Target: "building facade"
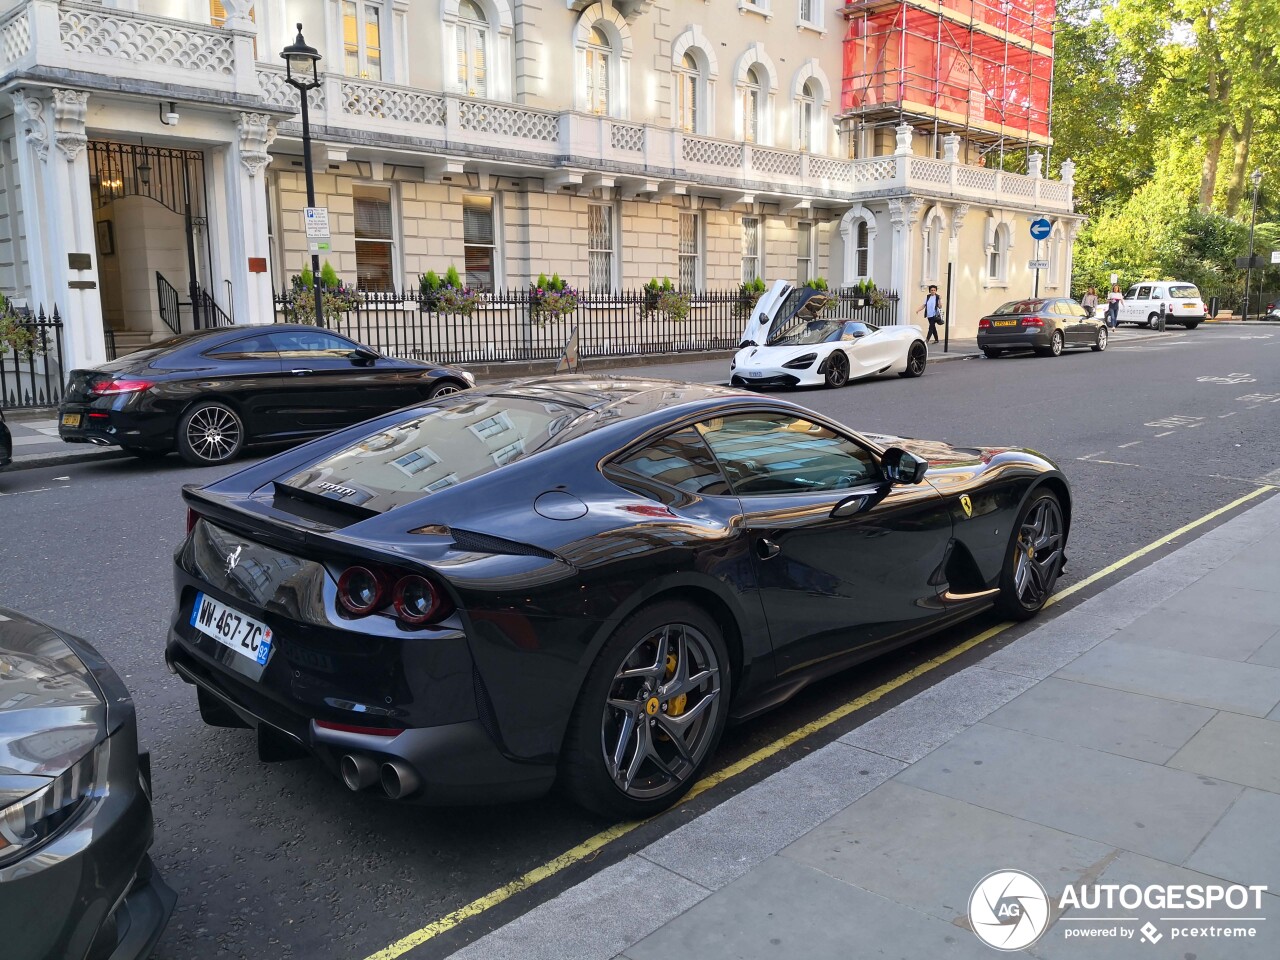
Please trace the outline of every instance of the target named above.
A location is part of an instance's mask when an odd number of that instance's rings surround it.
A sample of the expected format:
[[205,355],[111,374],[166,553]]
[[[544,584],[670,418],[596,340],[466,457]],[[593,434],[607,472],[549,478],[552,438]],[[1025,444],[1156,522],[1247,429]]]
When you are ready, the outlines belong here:
[[[0,79],[9,95],[0,106],[0,291],[32,305],[56,303],[67,322],[71,364],[101,360],[105,329],[129,346],[217,317],[259,323],[274,317],[272,297],[309,263],[298,93],[286,83],[279,51],[294,40],[297,22],[322,55],[322,85],[309,96],[318,204],[329,208],[333,240],[326,256],[342,280],[373,292],[417,288],[419,274],[456,267],[477,290],[511,289],[555,272],[575,286],[607,293],[667,276],[686,290],[725,289],[756,277],[848,285],[866,279],[901,293],[904,319],[912,319],[928,285],[952,277],[954,334],[971,333],[985,308],[1033,290],[1028,258],[1050,260],[1038,281],[1042,293],[1068,295],[1074,230],[1069,163],[1058,182],[1040,175],[1048,133],[973,122],[943,104],[908,101],[882,35],[863,26],[885,4],[804,0],[192,0],[23,0],[0,4]],[[1044,53],[1044,39],[984,21],[973,35]],[[1027,174],[1008,173],[988,163],[997,148],[1027,152]],[[920,1],[953,27],[979,5]],[[1053,237],[1039,248],[1028,236],[1028,222],[1041,215],[1053,221]],[[1004,86],[1000,100],[1015,105],[1023,95]]]

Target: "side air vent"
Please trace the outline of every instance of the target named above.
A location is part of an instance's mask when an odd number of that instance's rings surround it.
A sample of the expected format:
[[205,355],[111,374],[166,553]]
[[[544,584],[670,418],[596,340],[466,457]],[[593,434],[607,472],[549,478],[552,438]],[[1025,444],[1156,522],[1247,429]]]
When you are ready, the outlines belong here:
[[456,545],[463,550],[484,553],[543,557],[549,559],[556,559],[555,555],[538,547],[490,535],[452,528],[451,535]]

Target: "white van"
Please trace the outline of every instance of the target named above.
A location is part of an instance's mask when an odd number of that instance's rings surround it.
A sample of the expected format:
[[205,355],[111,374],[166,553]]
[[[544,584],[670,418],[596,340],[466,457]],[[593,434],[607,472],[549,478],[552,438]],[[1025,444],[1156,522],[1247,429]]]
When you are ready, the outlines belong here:
[[1132,285],[1125,294],[1125,299],[1120,308],[1118,319],[1120,323],[1131,323],[1153,327],[1157,325],[1161,305],[1165,305],[1166,323],[1180,324],[1190,331],[1207,318],[1208,312],[1199,290],[1193,284],[1177,281],[1147,281]]

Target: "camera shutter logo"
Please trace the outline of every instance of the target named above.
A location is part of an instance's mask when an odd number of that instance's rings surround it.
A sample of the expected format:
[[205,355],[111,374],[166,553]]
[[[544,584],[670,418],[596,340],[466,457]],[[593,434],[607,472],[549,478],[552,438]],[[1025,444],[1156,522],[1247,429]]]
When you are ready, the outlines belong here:
[[987,945],[1001,951],[1019,951],[1036,942],[1049,925],[1049,898],[1041,884],[1033,877],[1022,871],[1007,869],[994,872],[983,878],[975,887],[969,899],[968,914],[970,925],[976,935]]

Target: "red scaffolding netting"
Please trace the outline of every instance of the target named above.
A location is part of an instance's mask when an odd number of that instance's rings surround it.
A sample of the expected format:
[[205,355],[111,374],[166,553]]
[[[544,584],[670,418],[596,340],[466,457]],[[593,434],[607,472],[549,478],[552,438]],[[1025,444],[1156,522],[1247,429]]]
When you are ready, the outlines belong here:
[[972,134],[1031,142],[1048,139],[1053,57],[1052,53],[1055,0],[944,0],[940,2],[890,3],[869,1],[846,8],[848,27],[844,45],[842,111],[848,114],[898,114],[932,118],[948,128],[965,128]]

